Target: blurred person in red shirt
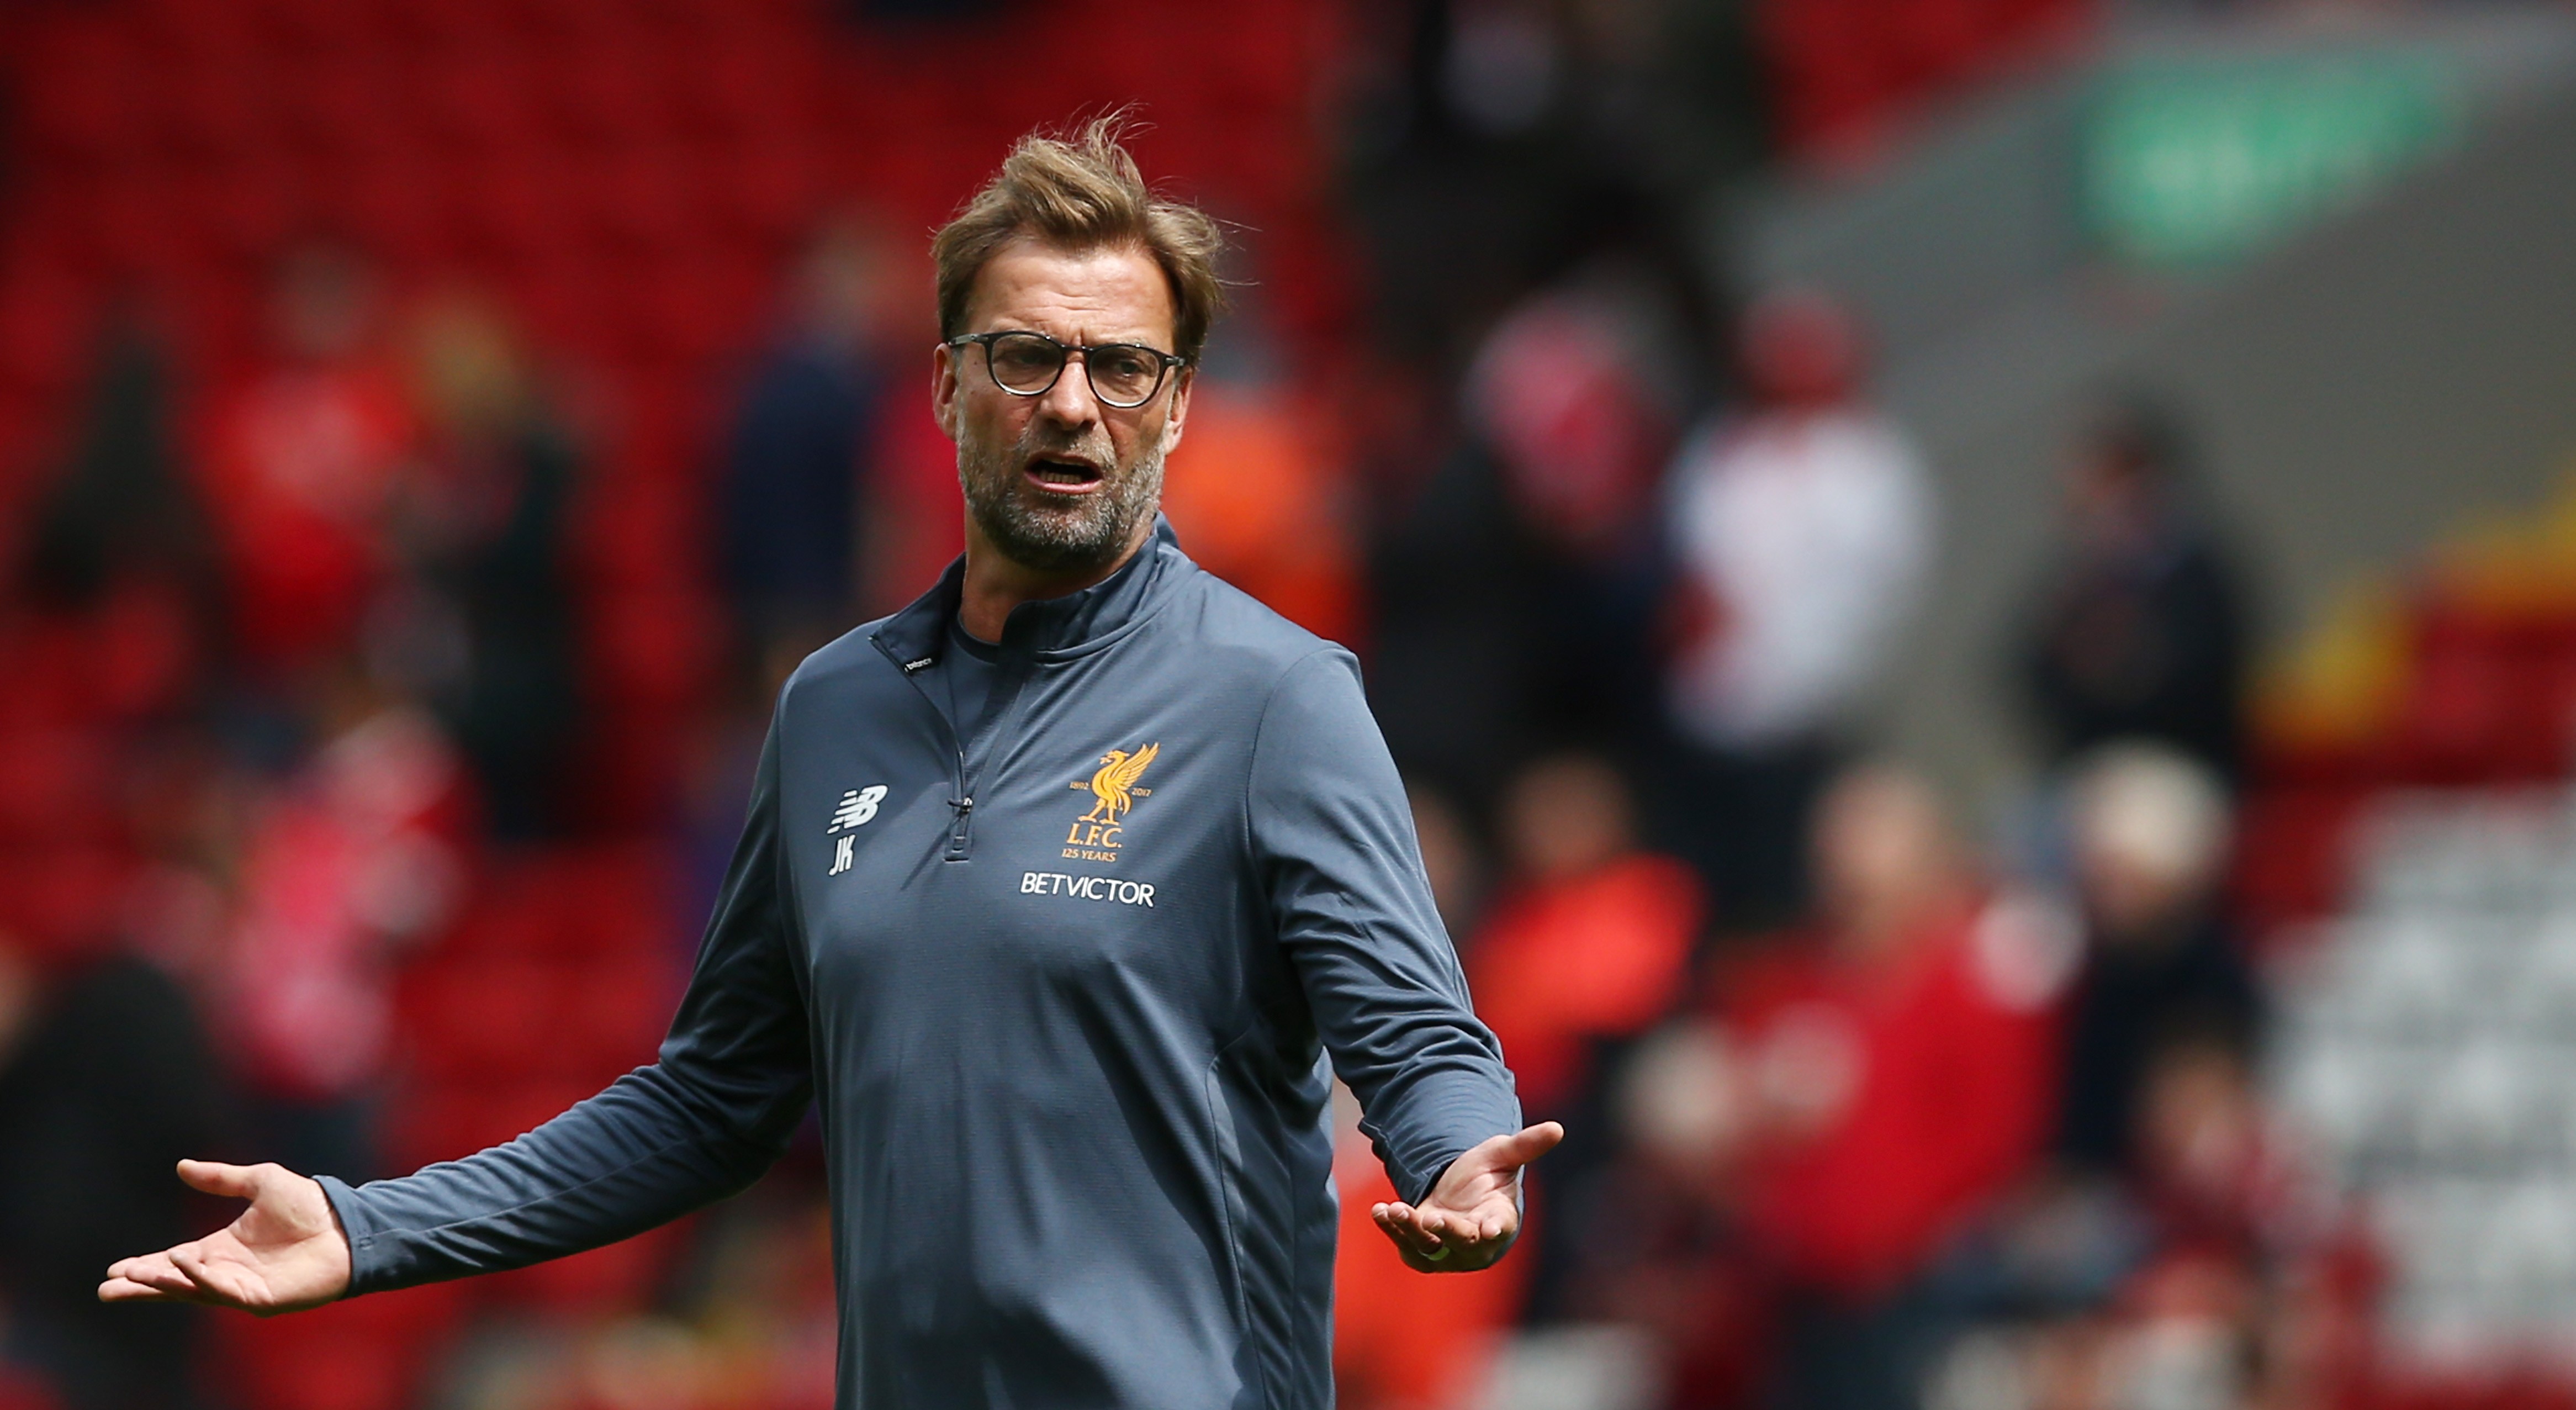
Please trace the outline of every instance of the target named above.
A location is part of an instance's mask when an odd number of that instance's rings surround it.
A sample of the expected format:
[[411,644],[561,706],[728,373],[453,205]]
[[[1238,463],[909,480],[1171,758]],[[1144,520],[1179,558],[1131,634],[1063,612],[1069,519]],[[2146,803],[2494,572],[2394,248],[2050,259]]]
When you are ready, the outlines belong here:
[[1455,443],[1429,476],[1380,519],[1371,565],[1371,699],[1401,765],[1429,775],[1482,811],[1496,803],[1495,783],[1516,763],[1565,739],[1614,739],[1639,731],[1653,696],[1655,475],[1670,447],[1682,377],[1674,349],[1690,342],[1665,327],[1679,298],[1628,260],[1607,256],[1518,300],[1484,334],[1462,380]]
[[455,839],[459,766],[454,748],[428,712],[344,663],[316,711],[325,741],[298,770],[252,795],[238,879],[239,894],[220,962],[218,1017],[241,1061],[259,1144],[321,1171],[373,1176],[372,1103],[392,1052],[392,958],[442,927],[462,892],[463,869]]
[[354,252],[332,246],[311,246],[289,253],[273,274],[267,348],[261,360],[215,400],[206,429],[207,445],[200,461],[232,588],[237,644],[255,676],[287,681],[351,643],[388,560],[383,517],[395,484],[417,448],[411,404],[382,352],[374,274]]
[[[1569,1135],[1546,1171],[1531,1178],[1529,1199],[1543,1208],[1589,1201],[1613,1153],[1609,1122],[1599,1118],[1605,1079],[1620,1049],[1662,1021],[1684,996],[1704,913],[1701,885],[1687,865],[1638,849],[1628,788],[1606,759],[1577,752],[1541,759],[1513,777],[1500,816],[1508,880],[1468,949],[1466,959],[1480,1015],[1508,1047],[1524,1110],[1565,1122]],[[1543,1220],[1533,1226],[1533,1318],[1560,1316],[1566,1276],[1577,1258],[1573,1225]]]
[[1672,738],[1659,805],[1659,830],[1710,880],[1727,930],[1747,934],[1792,923],[1808,903],[1805,840],[1811,807],[1844,752],[1846,716],[1883,671],[1932,562],[1936,507],[1927,471],[1908,437],[1862,396],[1862,335],[1850,313],[1819,293],[1791,290],[1769,294],[1750,307],[1738,336],[1738,356],[1752,405],[1698,429],[1675,458],[1669,478],[1669,536],[1677,567],[1664,621],[1668,657],[1662,689]]
[[2057,1005],[2073,959],[2071,927],[2035,901],[1987,885],[1966,860],[1928,783],[1903,770],[1873,763],[1845,772],[1820,800],[1812,840],[1819,912],[1810,932],[1749,963],[1726,984],[1722,1011],[1748,1056],[1756,1105],[1746,1207],[1752,1236],[1765,1247],[1788,1291],[1780,1402],[1806,1410],[1890,1410],[1912,1406],[1944,1325],[1928,1274],[1970,1219],[2027,1171],[2044,1146],[2056,1092]]

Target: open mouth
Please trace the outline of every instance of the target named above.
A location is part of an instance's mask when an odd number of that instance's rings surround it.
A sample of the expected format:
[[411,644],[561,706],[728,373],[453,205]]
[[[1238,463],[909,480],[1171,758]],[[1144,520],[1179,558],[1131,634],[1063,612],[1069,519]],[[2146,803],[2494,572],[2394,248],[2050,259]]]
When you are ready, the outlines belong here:
[[1100,469],[1086,461],[1049,457],[1038,457],[1031,460],[1024,469],[1024,474],[1042,489],[1059,494],[1087,494],[1097,489],[1101,482]]

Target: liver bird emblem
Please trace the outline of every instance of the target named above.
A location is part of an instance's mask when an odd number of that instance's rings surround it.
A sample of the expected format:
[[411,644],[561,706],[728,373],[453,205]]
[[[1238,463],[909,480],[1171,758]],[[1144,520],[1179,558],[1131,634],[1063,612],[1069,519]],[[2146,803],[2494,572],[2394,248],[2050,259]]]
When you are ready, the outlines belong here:
[[1112,749],[1102,757],[1101,767],[1094,772],[1087,785],[1076,783],[1074,787],[1088,787],[1096,799],[1093,809],[1079,820],[1085,822],[1114,823],[1133,806],[1132,792],[1137,781],[1159,752],[1159,742],[1147,744],[1133,754],[1121,749]]

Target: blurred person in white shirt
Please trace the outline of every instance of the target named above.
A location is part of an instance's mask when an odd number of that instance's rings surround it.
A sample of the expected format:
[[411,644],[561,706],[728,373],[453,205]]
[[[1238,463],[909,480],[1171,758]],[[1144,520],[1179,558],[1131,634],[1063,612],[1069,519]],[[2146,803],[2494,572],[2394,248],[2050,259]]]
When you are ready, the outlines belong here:
[[1704,425],[1684,446],[1671,473],[1669,524],[1677,578],[1665,686],[1676,747],[1665,821],[1671,840],[1709,876],[1726,929],[1763,929],[1793,919],[1805,901],[1802,843],[1812,802],[1839,757],[1838,735],[1852,708],[1878,675],[1930,567],[1935,544],[1935,504],[1927,470],[1903,432],[1860,398],[1860,333],[1848,313],[1821,294],[1792,290],[1760,298],[1744,318],[1739,349],[1751,410]]

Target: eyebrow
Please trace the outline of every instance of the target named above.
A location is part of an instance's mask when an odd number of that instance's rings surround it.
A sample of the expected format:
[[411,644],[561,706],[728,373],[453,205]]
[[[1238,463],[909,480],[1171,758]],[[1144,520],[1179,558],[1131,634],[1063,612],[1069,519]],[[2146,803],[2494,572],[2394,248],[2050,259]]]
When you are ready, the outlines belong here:
[[1135,346],[1169,354],[1173,349],[1148,335],[1140,335],[1102,338],[1096,341],[1068,341],[1042,329],[1021,325],[993,327],[977,330],[967,336],[1021,332],[1033,333],[1050,338],[1067,347]]

